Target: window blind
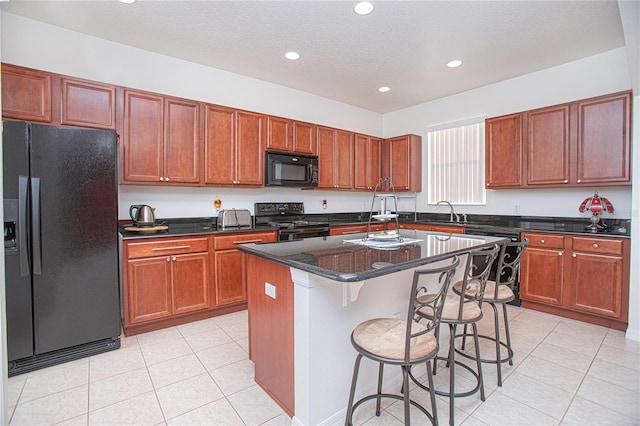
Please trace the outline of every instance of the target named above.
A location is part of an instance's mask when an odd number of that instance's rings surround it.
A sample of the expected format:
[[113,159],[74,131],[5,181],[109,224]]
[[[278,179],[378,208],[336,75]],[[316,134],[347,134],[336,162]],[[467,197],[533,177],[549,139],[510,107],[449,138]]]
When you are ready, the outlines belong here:
[[446,200],[453,204],[462,204],[481,205],[486,203],[484,180],[484,121],[469,124],[465,124],[447,128],[438,128],[434,130],[428,131],[428,204],[434,204],[442,200]]

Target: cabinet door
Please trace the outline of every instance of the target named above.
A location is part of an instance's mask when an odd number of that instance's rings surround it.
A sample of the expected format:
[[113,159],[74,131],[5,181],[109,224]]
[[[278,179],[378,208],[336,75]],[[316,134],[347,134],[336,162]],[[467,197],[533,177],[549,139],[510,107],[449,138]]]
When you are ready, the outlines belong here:
[[570,301],[571,308],[576,310],[618,319],[622,319],[622,282],[623,262],[620,256],[610,256],[587,253],[575,252],[572,255],[572,281]]
[[293,139],[293,151],[297,153],[301,153],[315,155],[316,153],[316,126],[310,123],[298,122],[294,122]]
[[336,133],[336,137],[334,147],[334,161],[335,165],[334,170],[334,187],[342,189],[353,189],[354,182],[353,157],[354,153],[353,142],[353,133],[338,130]]
[[527,121],[528,176],[527,185],[549,185],[568,184],[570,179],[569,172],[569,157],[570,129],[569,125],[570,115],[570,106],[566,104],[553,107],[540,109],[528,112]]
[[2,117],[20,120],[41,122],[48,123],[52,123],[52,78],[51,74],[43,72],[10,65],[2,63]]
[[220,306],[235,303],[243,302],[247,300],[245,260],[243,253],[236,249],[215,251],[214,256],[215,256],[216,294],[216,305]]
[[205,117],[205,184],[213,184],[228,185],[233,183],[235,171],[235,125],[236,115],[235,110],[214,105],[207,105]]
[[61,124],[63,125],[109,129],[115,129],[115,86],[82,80],[66,78],[61,78]]
[[290,119],[269,116],[267,119],[267,149],[289,152],[293,150],[293,123]]
[[518,113],[485,120],[485,171],[486,187],[490,189],[497,188],[520,187],[523,183],[523,161],[522,138],[522,125],[523,115]]
[[355,135],[354,144],[354,189],[372,190],[380,180],[381,172],[381,140],[362,135]]
[[521,299],[528,300],[552,305],[561,306],[563,303],[564,267],[564,249],[543,249],[529,246],[523,254],[521,262]]
[[192,254],[172,256],[172,267],[173,313],[177,314],[210,308],[208,265],[208,253],[198,253]]
[[165,158],[165,182],[188,183],[200,183],[200,177],[200,103],[172,98],[165,98],[165,138],[164,142]]
[[336,130],[334,129],[318,126],[317,131],[317,142],[318,164],[319,169],[318,176],[318,188],[334,188],[333,176],[334,172],[334,143],[336,136]]
[[266,131],[266,117],[260,114],[243,111],[238,111],[236,122],[236,150],[235,155],[236,175],[234,184],[239,185],[258,186],[262,186],[264,181],[264,150]]
[[124,123],[122,147],[123,152],[122,159],[124,164],[123,171],[124,182],[164,182],[164,151],[163,122],[164,100],[162,96],[147,93],[125,90],[124,99]]
[[171,259],[168,255],[163,257],[145,258],[127,261],[127,268],[126,303],[125,311],[127,315],[125,319],[129,325],[162,318],[170,316],[172,312],[171,275]]
[[388,170],[388,176],[397,191],[404,191],[421,192],[421,137],[414,135],[407,135],[396,138],[386,140],[387,148],[386,150],[388,157],[385,161],[386,165],[385,170]]
[[611,95],[578,102],[577,172],[577,183],[583,185],[597,183],[626,183],[630,184],[630,122],[631,94],[627,92],[621,94]]

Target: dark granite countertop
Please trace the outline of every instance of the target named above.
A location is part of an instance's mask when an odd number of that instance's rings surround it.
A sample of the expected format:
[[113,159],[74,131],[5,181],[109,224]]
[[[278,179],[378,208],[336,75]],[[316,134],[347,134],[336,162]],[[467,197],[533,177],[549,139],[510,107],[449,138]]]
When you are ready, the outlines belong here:
[[391,248],[378,248],[344,242],[347,240],[361,240],[367,233],[344,236],[321,237],[272,243],[248,244],[239,246],[240,250],[269,260],[337,281],[346,282],[360,281],[428,264],[442,259],[451,254],[463,254],[474,248],[488,247],[497,242],[504,242],[504,238],[407,230],[401,230],[400,235],[407,244]]
[[[494,215],[467,215],[467,222],[449,222],[449,214],[421,213],[399,213],[399,221],[403,223],[414,223],[465,227],[468,231],[515,232],[552,232],[581,235],[600,236],[630,237],[631,219],[601,219],[601,223],[607,224],[606,230],[594,234],[585,228],[590,224],[589,217],[580,218],[538,217]],[[270,227],[220,230],[216,227],[217,217],[203,217],[199,218],[177,218],[159,219],[155,222],[159,225],[167,225],[170,229],[154,233],[125,231],[123,227],[131,225],[130,221],[121,221],[119,230],[124,239],[141,238],[151,238],[167,236],[185,236],[274,230]],[[366,224],[369,218],[369,213],[356,213],[306,214],[305,219],[317,221],[324,221],[334,226],[345,225]]]
[[276,230],[273,228],[267,228],[257,229],[253,228],[229,229],[221,230],[217,228],[217,217],[203,217],[201,218],[178,218],[160,219],[156,220],[156,225],[164,225],[169,226],[167,230],[154,232],[134,231],[127,231],[123,228],[131,226],[131,221],[122,221],[119,225],[119,231],[124,239],[170,237],[197,236],[216,234],[226,234],[244,232],[253,232],[271,230]]
[[[399,213],[399,222],[406,223],[416,223],[436,225],[458,226],[480,231],[507,232],[533,232],[538,231],[588,235],[630,237],[631,219],[601,219],[601,223],[605,224],[607,228],[595,234],[586,229],[590,222],[589,217],[580,218],[512,216],[498,215],[467,215],[467,221],[453,222],[449,220],[450,214],[420,213],[403,213]],[[367,223],[369,217],[368,213],[340,213],[330,215],[330,225],[345,225],[363,223]],[[316,215],[307,215],[311,218]],[[328,215],[317,215],[323,217]]]

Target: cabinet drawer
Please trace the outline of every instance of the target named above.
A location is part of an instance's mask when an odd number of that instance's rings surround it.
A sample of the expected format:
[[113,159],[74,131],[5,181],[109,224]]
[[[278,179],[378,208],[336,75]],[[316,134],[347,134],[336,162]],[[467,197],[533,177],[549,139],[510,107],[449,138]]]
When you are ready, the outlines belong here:
[[250,243],[271,242],[276,241],[275,231],[271,231],[267,232],[263,232],[245,233],[217,236],[214,239],[214,244],[215,250],[233,249],[239,245],[239,244]]
[[595,253],[601,253],[621,255],[623,248],[622,240],[588,238],[578,237],[573,237],[573,250]]
[[128,259],[135,258],[169,255],[187,253],[204,252],[208,251],[208,247],[207,238],[187,238],[183,239],[177,239],[157,241],[133,242],[127,242]]
[[527,233],[523,234],[523,238],[528,238],[530,247],[535,247],[556,249],[560,249],[564,248],[564,236],[560,235],[542,234],[535,234]]

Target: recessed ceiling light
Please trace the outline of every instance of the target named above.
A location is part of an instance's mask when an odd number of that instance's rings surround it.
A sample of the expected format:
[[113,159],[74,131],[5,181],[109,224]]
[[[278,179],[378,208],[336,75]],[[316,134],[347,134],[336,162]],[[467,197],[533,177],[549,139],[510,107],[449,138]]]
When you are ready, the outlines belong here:
[[448,67],[453,68],[457,67],[463,64],[461,60],[453,60],[447,63],[447,65]]
[[391,91],[390,90],[390,88],[386,86],[385,86],[378,88],[378,91],[383,93]]
[[373,4],[367,1],[362,1],[364,2],[359,2],[354,8],[355,13],[359,15],[365,15],[369,14],[373,11],[374,7]]
[[127,4],[131,4],[135,2],[137,0],[118,0],[121,2]]
[[296,60],[300,58],[300,54],[294,51],[290,51],[286,53],[285,52],[285,57],[290,60]]

